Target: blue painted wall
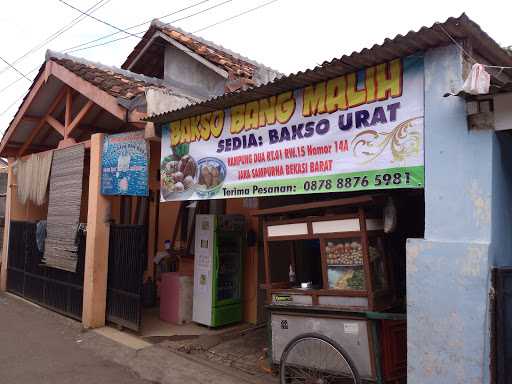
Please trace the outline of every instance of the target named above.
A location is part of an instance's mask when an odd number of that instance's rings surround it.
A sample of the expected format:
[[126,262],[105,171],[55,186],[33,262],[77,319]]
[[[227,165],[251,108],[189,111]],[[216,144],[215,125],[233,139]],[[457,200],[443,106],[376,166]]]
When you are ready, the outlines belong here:
[[456,92],[461,88],[463,63],[460,52],[454,45],[428,51],[425,56],[425,239],[409,239],[407,246],[408,366],[408,382],[426,384],[489,383],[489,341],[488,300],[490,267],[496,262],[505,262],[510,252],[511,239],[504,240],[511,216],[506,207],[511,188],[505,177],[508,170],[500,165],[507,148],[512,149],[510,137],[502,138],[487,130],[468,130],[464,101],[456,97],[443,98],[446,92]]
[[426,209],[425,238],[430,240],[463,241],[473,242],[478,241],[489,242],[491,234],[490,223],[491,208],[490,201],[492,190],[492,161],[493,131],[468,131],[464,99],[456,97],[442,97],[446,92],[458,92],[462,86],[462,59],[459,50],[454,46],[433,49],[425,54],[425,152],[426,174],[425,199]]

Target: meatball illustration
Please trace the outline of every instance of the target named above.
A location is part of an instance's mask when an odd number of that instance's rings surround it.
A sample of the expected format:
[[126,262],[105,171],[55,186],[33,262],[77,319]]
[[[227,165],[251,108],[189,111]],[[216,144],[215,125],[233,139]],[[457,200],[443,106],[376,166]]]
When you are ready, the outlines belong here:
[[193,187],[197,168],[196,161],[188,154],[178,159],[174,156],[170,156],[162,161],[161,174],[161,178],[162,188],[169,193],[181,193]]

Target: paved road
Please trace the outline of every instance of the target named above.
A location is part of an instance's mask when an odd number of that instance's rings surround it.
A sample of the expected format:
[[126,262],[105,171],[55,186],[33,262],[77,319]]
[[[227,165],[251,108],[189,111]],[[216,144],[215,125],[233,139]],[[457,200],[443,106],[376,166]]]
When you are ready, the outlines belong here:
[[81,346],[82,336],[80,324],[7,295],[0,294],[0,383],[5,384],[143,384],[150,383],[139,378],[127,368],[110,361],[105,360],[87,348]]

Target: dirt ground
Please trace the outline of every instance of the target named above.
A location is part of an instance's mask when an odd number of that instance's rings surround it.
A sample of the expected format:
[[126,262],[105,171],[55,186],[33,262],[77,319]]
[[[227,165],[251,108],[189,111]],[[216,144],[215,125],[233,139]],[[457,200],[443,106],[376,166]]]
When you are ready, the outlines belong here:
[[160,344],[171,350],[175,351],[217,364],[221,364],[227,367],[238,370],[255,378],[270,382],[279,382],[271,372],[268,361],[268,331],[265,326],[261,326],[240,330],[231,331],[218,335],[210,335],[194,338],[182,340],[165,340]]

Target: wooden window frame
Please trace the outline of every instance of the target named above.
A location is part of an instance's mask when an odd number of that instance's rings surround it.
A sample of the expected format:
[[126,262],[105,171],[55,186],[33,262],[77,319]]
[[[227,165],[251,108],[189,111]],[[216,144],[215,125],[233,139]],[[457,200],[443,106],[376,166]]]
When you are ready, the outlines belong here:
[[[267,290],[267,302],[272,303],[272,294],[295,294],[307,296],[312,296],[312,305],[318,305],[318,296],[359,297],[368,298],[368,309],[372,310],[377,307],[376,299],[387,294],[392,291],[389,270],[389,257],[387,253],[383,254],[386,277],[388,284],[387,288],[374,292],[373,288],[372,273],[369,255],[369,239],[385,235],[382,229],[367,231],[367,220],[375,218],[367,215],[363,207],[358,207],[356,212],[352,213],[320,216],[312,216],[284,220],[263,218],[263,224],[265,279],[265,284],[261,287]],[[268,245],[272,242],[302,240],[320,240],[320,253],[322,269],[322,289],[305,290],[297,288],[290,288],[288,282],[271,282],[271,257]],[[365,282],[365,290],[352,290],[328,288],[328,273],[327,256],[325,252],[326,240],[341,239],[344,238],[358,238],[362,244],[363,263]],[[358,219],[360,231],[334,232],[317,234],[313,233],[313,223],[323,221],[343,220],[346,219]],[[268,227],[278,225],[290,224],[307,223],[308,233],[304,235],[276,236],[268,237]]]

